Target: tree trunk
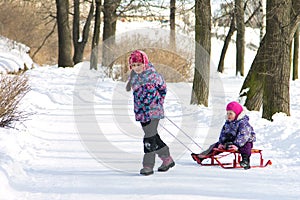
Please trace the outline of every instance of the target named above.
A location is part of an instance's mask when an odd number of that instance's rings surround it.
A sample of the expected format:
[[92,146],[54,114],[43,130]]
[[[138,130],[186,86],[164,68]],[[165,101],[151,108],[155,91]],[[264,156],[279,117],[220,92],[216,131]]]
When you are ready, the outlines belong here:
[[93,18],[94,6],[93,0],[91,3],[89,13],[82,32],[82,38],[80,38],[80,21],[81,23],[80,16],[80,10],[79,5],[80,7],[80,1],[78,0],[74,0],[74,8],[73,27],[73,37],[74,53],[73,60],[74,64],[76,64],[80,62],[82,62],[84,50],[85,47],[87,42],[88,42],[90,26],[92,18]]
[[300,27],[299,25],[295,33],[294,38],[294,44],[293,61],[293,80],[297,80],[298,78],[298,71],[299,55],[299,39]]
[[224,42],[224,45],[221,52],[220,60],[219,62],[217,71],[223,73],[224,71],[224,62],[226,53],[231,40],[231,38],[235,30],[236,30],[235,25],[235,16],[234,11],[231,15],[231,22],[229,30]]
[[92,44],[92,48],[90,60],[90,69],[94,69],[97,70],[98,60],[98,52],[99,40],[100,34],[101,16],[101,7],[102,1],[100,0],[96,0],[96,2],[95,21],[93,37]]
[[285,112],[289,117],[290,113],[289,105],[290,106],[289,88],[290,82],[290,43],[289,39],[290,31],[290,27],[286,25],[290,24],[290,13],[292,4],[292,0],[267,0],[267,15],[266,38],[266,42],[269,61],[267,67],[267,73],[265,77],[265,83],[263,99],[263,117],[271,121],[273,115],[278,112]]
[[266,66],[268,62],[266,55],[266,46],[265,37],[263,37],[256,55],[250,69],[242,86],[240,93],[240,97],[242,97],[246,96],[245,106],[248,110],[252,110],[259,111],[262,105],[263,89],[264,79],[264,75],[266,71]]
[[176,47],[175,28],[175,20],[176,4],[176,0],[170,0],[170,49],[175,49]]
[[68,13],[69,5],[69,1],[67,0],[56,0],[57,15],[58,39],[59,52],[58,55],[58,66],[61,67],[73,67],[72,56],[72,46],[71,33],[69,23],[69,11]]
[[107,67],[111,67],[112,63],[111,63],[113,55],[113,51],[112,47],[115,43],[115,36],[117,17],[116,10],[120,4],[120,0],[104,0],[104,7],[103,11],[104,15],[103,39],[102,60],[102,65]]
[[196,20],[195,29],[195,38],[196,42],[195,55],[195,67],[193,84],[193,88],[191,100],[191,104],[201,104],[205,106],[208,106],[209,89],[210,67],[211,38],[211,7],[210,0],[195,0],[195,16]]
[[290,40],[292,40],[296,31],[299,26],[300,22],[300,11],[299,13],[300,7],[300,1],[298,0],[292,0],[291,18],[290,27],[291,31],[290,32]]
[[245,43],[245,32],[244,13],[244,5],[243,0],[235,0],[235,4],[236,20],[237,27],[236,46],[236,74],[237,76],[239,72],[241,76],[244,76],[244,63]]
[[[232,12],[230,15],[231,17],[231,21],[229,30],[224,42],[224,46],[223,46],[222,50],[218,67],[218,70],[216,71],[223,73],[224,69],[224,62],[227,50],[231,40],[231,38],[233,34],[236,29],[235,25],[236,17],[236,12]],[[251,20],[259,10],[260,8],[259,6],[251,15],[248,19],[244,24],[245,27]],[[244,71],[243,69],[242,71]]]
[[[254,110],[259,111],[262,105],[263,93],[265,74],[267,74],[267,70],[266,68],[268,64],[270,58],[266,55],[268,50],[266,44],[266,38],[265,40],[266,34],[262,40],[256,55],[249,71],[240,91],[240,97],[246,97],[245,106],[248,110]],[[292,31],[290,32],[290,41],[294,34],[294,26],[298,25],[300,21],[300,13],[295,12],[291,12],[291,19],[290,28]],[[297,11],[300,10],[300,1],[296,0],[293,0],[293,10]],[[289,41],[288,44],[291,42]]]

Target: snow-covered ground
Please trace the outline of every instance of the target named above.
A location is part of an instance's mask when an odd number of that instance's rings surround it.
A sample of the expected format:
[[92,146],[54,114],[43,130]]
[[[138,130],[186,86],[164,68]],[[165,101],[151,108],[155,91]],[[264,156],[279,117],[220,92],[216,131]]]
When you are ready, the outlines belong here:
[[[244,78],[235,76],[230,71],[234,61],[234,53],[227,54],[226,73],[222,75],[215,73],[218,57],[222,43],[214,39],[212,52],[214,65],[212,64],[210,104],[208,108],[201,106],[189,105],[191,83],[168,83],[168,91],[165,103],[166,119],[162,120],[158,131],[169,147],[177,165],[166,173],[157,172],[147,177],[139,175],[143,150],[142,141],[143,133],[139,123],[134,121],[131,92],[125,92],[125,83],[104,78],[100,71],[90,71],[87,62],[78,64],[75,68],[37,67],[27,71],[31,89],[22,102],[21,109],[34,113],[24,124],[17,124],[15,129],[0,129],[0,200],[69,200],[88,199],[92,200],[109,199],[129,199],[134,200],[143,199],[180,200],[205,199],[209,200],[216,199],[299,199],[300,195],[300,124],[300,80],[291,82],[291,116],[288,117],[281,113],[275,114],[273,122],[262,119],[260,112],[247,112],[257,135],[256,148],[263,149],[264,160],[271,159],[273,164],[265,168],[254,168],[249,170],[237,169],[223,169],[219,167],[203,167],[195,163],[190,156],[190,150],[196,153],[216,141],[224,121],[226,103],[232,100],[236,100]],[[248,68],[256,52],[246,51],[247,59]],[[15,62],[24,62],[21,57],[14,57]],[[252,156],[252,163],[258,162],[258,157]],[[156,168],[162,162],[157,159]],[[183,133],[187,134],[194,140],[192,141]],[[173,121],[184,133],[172,123]],[[0,56],[4,52],[0,50]],[[171,132],[172,136],[165,128]]]

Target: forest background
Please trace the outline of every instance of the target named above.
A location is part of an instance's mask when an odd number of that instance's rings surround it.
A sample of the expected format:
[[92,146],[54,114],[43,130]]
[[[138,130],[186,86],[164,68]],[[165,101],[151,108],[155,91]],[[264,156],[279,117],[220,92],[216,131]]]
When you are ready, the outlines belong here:
[[[85,0],[66,1],[62,0],[37,1],[33,0],[29,1],[20,0],[16,1],[2,0],[0,16],[1,23],[0,34],[27,45],[31,48],[29,53],[35,62],[46,64],[58,63],[59,67],[71,67],[85,59],[90,60],[92,69],[98,69],[98,64],[108,68],[107,73],[112,76],[112,67],[120,63],[123,70],[120,75],[122,80],[126,79],[127,70],[126,63],[127,54],[110,60],[117,48],[125,48],[116,43],[116,27],[118,23],[137,20],[149,20],[160,21],[163,26],[169,26],[170,33],[169,38],[169,46],[177,45],[176,36],[181,33],[194,37],[196,44],[191,59],[179,57],[177,52],[169,52],[164,49],[144,49],[151,57],[156,58],[153,62],[170,66],[178,72],[178,66],[185,69],[186,73],[180,73],[189,81],[193,81],[193,91],[191,95],[191,103],[208,106],[210,67],[209,57],[212,49],[211,45],[212,27],[228,27],[228,34],[219,37],[224,37],[224,46],[220,58],[218,72],[224,72],[223,61],[232,35],[236,30],[236,75],[244,76],[245,27],[257,28],[261,30],[261,42],[257,49],[257,54],[249,71],[240,92],[240,98],[245,97],[244,105],[250,110],[259,110],[263,108],[262,117],[271,120],[273,115],[277,112],[283,112],[290,116],[290,93],[289,89],[291,73],[294,80],[298,78],[299,20],[300,2],[295,0],[261,1],[245,1],[241,0],[229,1],[206,1],[202,0],[190,1],[147,1],[95,0],[91,1]],[[219,7],[213,14],[211,8],[216,3]],[[193,77],[188,77],[191,68],[193,72]],[[166,64],[166,58],[170,58]]]

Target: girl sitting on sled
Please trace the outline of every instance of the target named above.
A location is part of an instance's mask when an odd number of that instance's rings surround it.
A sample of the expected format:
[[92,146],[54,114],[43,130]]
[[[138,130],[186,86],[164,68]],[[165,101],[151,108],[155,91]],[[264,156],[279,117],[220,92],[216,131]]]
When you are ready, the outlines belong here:
[[219,141],[211,145],[208,149],[204,151],[199,154],[192,154],[192,156],[199,164],[205,159],[212,155],[214,148],[224,149],[231,150],[237,150],[241,153],[242,159],[239,165],[245,169],[250,169],[250,161],[251,151],[253,146],[253,142],[255,142],[256,138],[255,133],[252,127],[249,122],[249,117],[244,113],[243,108],[238,102],[233,101],[228,104],[226,108],[227,114],[227,118],[225,124],[224,124],[219,137]]

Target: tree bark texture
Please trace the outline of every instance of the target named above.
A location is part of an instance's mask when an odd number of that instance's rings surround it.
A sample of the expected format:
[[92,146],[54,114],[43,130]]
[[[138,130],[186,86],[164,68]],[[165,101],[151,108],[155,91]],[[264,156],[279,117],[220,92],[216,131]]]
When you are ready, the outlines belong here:
[[99,40],[100,34],[101,16],[101,7],[102,1],[100,0],[96,0],[95,3],[96,3],[95,20],[94,30],[92,42],[92,48],[90,60],[90,69],[94,69],[97,70],[98,60],[98,54]]
[[195,0],[195,16],[196,20],[195,29],[195,38],[196,42],[195,55],[195,67],[193,84],[193,88],[191,100],[191,104],[201,104],[205,106],[208,106],[209,89],[210,67],[211,38],[211,9],[210,0]]
[[[262,105],[264,85],[265,83],[265,75],[269,73],[267,70],[267,66],[269,65],[269,59],[274,58],[274,56],[269,57],[268,48],[266,42],[266,33],[261,42],[259,48],[250,69],[242,86],[240,93],[240,97],[246,97],[245,106],[249,110],[254,110],[259,111]],[[287,44],[290,44],[291,40],[294,36],[295,26],[299,25],[300,19],[300,1],[296,0],[293,0],[292,12],[290,12],[291,20],[289,24],[290,30],[290,38]],[[281,51],[280,49],[277,51]]]
[[235,25],[235,16],[234,11],[231,15],[231,22],[229,30],[224,42],[224,43],[221,53],[217,71],[221,73],[225,72],[224,71],[224,62],[226,53],[231,40],[231,38],[235,30],[236,30]]
[[298,0],[292,0],[291,17],[290,28],[291,26],[290,36],[290,40],[292,40],[294,36],[294,34],[299,26],[300,22],[300,1]]
[[102,64],[103,66],[110,67],[112,63],[110,63],[111,59],[112,58],[114,53],[112,47],[115,43],[115,39],[114,36],[115,36],[117,17],[116,10],[120,4],[121,0],[104,0],[104,10],[103,8],[104,20],[103,35]]
[[80,37],[80,21],[81,23],[80,16],[80,1],[78,0],[74,0],[74,8],[73,27],[73,37],[74,53],[73,60],[74,64],[76,64],[80,62],[82,62],[83,58],[84,50],[87,42],[88,42],[90,27],[91,21],[93,18],[94,9],[94,5],[93,0],[91,3],[89,13],[84,25],[81,38]]
[[244,76],[244,64],[245,44],[245,32],[244,13],[244,1],[242,0],[235,0],[235,4],[236,20],[237,29],[236,44],[236,74],[237,76],[239,72],[241,76]]
[[289,110],[290,102],[289,90],[290,80],[290,38],[289,40],[290,32],[290,13],[292,4],[291,0],[267,0],[267,16],[266,37],[268,61],[267,69],[265,77],[264,93],[263,98],[263,113],[262,117],[271,120],[273,115],[278,112],[285,112],[289,117],[290,113],[290,108]]
[[175,21],[176,5],[176,0],[170,0],[170,47],[171,49],[175,49],[176,47],[175,29]]
[[72,44],[71,33],[69,23],[69,11],[68,13],[69,5],[69,1],[67,0],[56,0],[57,16],[58,37],[58,44],[59,48],[58,59],[58,66],[61,67],[73,67],[72,56]]
[[299,37],[300,31],[300,27],[299,25],[295,33],[294,38],[294,44],[293,61],[293,80],[299,79],[298,78],[298,72],[299,56]]
[[259,111],[262,105],[263,89],[265,70],[266,72],[266,66],[268,63],[268,61],[266,53],[266,46],[265,37],[262,38],[264,39],[262,39],[258,50],[251,67],[242,86],[240,93],[240,97],[242,97],[246,96],[245,106],[248,110],[252,110]]

